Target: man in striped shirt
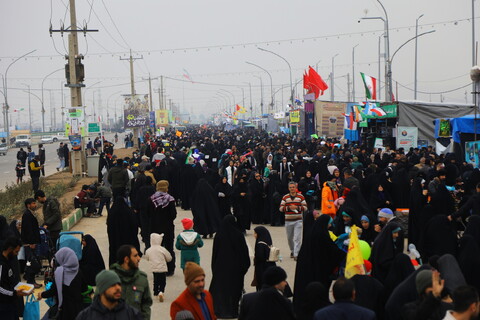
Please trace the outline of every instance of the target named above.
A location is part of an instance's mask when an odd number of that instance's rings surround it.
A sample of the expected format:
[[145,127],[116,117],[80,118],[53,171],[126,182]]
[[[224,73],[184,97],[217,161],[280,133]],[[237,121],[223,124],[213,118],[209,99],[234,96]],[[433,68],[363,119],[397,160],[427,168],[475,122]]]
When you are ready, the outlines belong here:
[[285,224],[288,242],[291,253],[291,257],[296,260],[301,246],[303,223],[303,213],[307,211],[307,205],[304,196],[297,192],[297,183],[291,181],[288,186],[289,190],[289,194],[285,195],[282,199],[279,210],[285,213]]

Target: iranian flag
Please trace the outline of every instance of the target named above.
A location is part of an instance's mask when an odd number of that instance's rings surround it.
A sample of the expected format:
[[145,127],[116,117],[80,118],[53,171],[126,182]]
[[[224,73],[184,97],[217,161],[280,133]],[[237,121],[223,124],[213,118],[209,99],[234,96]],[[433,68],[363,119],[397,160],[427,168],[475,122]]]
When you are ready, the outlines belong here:
[[365,86],[366,92],[366,97],[367,99],[376,100],[377,92],[377,79],[367,75],[361,72],[361,76],[363,80]]

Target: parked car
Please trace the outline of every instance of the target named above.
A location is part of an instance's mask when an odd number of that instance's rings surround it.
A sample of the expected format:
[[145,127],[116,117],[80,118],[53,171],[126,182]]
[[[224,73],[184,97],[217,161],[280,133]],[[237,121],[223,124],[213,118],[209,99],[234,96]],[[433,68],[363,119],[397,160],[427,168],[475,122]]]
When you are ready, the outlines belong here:
[[42,136],[41,141],[41,143],[46,144],[50,144],[54,142],[54,138],[51,136]]
[[53,142],[64,141],[69,141],[68,135],[67,137],[64,133],[57,133],[56,135],[52,136]]
[[6,143],[0,143],[0,155],[6,156],[8,151],[8,147]]
[[31,146],[31,136],[29,135],[17,135],[15,139],[15,145],[17,148],[22,147],[27,147]]

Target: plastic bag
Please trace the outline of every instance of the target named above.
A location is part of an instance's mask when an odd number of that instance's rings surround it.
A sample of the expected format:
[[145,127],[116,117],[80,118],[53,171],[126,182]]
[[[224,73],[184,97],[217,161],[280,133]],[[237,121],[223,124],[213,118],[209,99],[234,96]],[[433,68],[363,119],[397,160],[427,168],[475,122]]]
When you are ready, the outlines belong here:
[[34,295],[33,293],[26,298],[24,309],[23,319],[26,320],[39,320],[40,318],[40,309],[39,302]]

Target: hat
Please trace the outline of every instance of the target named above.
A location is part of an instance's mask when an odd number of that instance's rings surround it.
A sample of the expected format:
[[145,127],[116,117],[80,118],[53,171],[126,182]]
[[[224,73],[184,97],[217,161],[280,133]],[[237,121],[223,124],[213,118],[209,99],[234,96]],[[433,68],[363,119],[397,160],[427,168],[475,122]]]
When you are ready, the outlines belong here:
[[184,230],[188,230],[192,229],[194,224],[192,219],[186,218],[182,219],[181,221],[184,228]]
[[370,222],[369,218],[365,215],[362,215],[361,220],[362,221]]
[[379,219],[381,217],[389,219],[392,219],[393,217],[393,213],[391,209],[387,208],[384,208],[379,211],[378,215]]
[[145,155],[140,158],[143,160],[148,160],[149,158],[149,157]]
[[267,268],[268,269],[264,272],[263,279],[264,283],[269,286],[274,286],[280,283],[281,282],[286,280],[287,276],[286,272],[281,267],[275,266],[274,266]]
[[422,270],[416,275],[415,284],[416,282],[416,287],[418,294],[422,294],[426,289],[432,286],[432,270]]
[[156,190],[159,191],[164,192],[168,192],[169,182],[166,180],[160,180],[156,185]]
[[195,319],[193,315],[190,311],[186,310],[181,310],[183,311],[178,312],[175,317],[175,320],[193,320]]
[[122,283],[118,275],[114,271],[108,270],[104,270],[97,274],[97,275],[95,279],[96,283],[96,288],[95,295],[100,295],[102,294],[113,285]]
[[205,276],[205,273],[203,269],[197,264],[193,262],[187,262],[185,265],[184,271],[184,275],[185,283],[187,286],[196,278],[201,275]]

